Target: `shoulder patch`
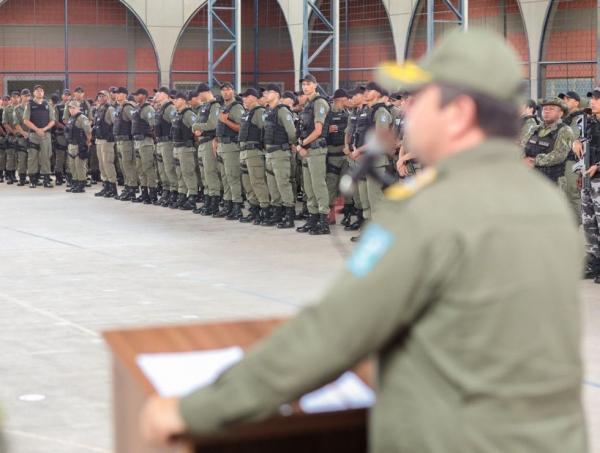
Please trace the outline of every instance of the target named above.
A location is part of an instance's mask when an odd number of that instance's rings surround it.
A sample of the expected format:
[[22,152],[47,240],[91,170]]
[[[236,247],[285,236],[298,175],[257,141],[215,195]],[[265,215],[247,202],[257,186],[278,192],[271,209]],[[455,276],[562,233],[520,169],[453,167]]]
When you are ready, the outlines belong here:
[[377,224],[371,224],[364,232],[359,242],[352,255],[346,264],[347,269],[358,278],[362,278],[368,275],[371,271],[381,260],[389,250],[394,242],[394,236],[391,232]]
[[399,201],[407,199],[411,197],[424,188],[432,184],[437,179],[437,172],[434,168],[429,168],[424,170],[415,176],[406,180],[405,182],[395,184],[389,187],[385,191],[385,195],[387,199],[394,201]]

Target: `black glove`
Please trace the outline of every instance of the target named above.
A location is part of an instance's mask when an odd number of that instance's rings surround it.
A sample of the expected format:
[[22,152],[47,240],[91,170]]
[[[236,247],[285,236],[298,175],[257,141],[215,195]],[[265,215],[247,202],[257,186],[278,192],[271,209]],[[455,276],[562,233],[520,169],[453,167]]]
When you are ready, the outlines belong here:
[[89,147],[86,145],[79,145],[79,152],[78,157],[82,159],[86,159],[89,158]]

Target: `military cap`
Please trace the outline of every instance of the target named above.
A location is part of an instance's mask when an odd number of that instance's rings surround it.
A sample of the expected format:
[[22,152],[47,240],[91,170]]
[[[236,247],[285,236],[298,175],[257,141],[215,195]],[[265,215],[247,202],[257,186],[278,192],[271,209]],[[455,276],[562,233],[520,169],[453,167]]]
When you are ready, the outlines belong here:
[[343,89],[336,89],[333,95],[333,99],[346,98],[348,97],[348,93]]
[[241,95],[242,98],[249,96],[253,96],[257,98],[258,98],[260,97],[259,93],[256,89],[252,88],[249,88],[245,90]]
[[12,91],[11,94],[12,97],[20,96],[20,92],[18,91]]
[[34,91],[38,89],[42,89],[43,91],[44,87],[42,85],[38,84],[36,84],[35,86],[34,84],[33,91]]
[[560,93],[558,96],[558,98],[565,100],[567,99],[571,99],[575,100],[579,102],[581,101],[579,94],[573,91],[568,91],[565,93]]
[[75,93],[84,93],[85,91],[81,86],[77,86],[74,90]]
[[587,93],[587,97],[589,98],[596,97],[600,97],[600,87],[595,87],[592,91]]
[[173,99],[182,99],[188,101],[188,95],[185,93],[181,91],[178,91],[174,94]]
[[564,114],[568,114],[568,109],[565,103],[560,98],[556,97],[557,98],[552,98],[543,100],[540,105],[543,107],[545,106],[549,106],[551,105],[560,107],[563,110]]
[[173,89],[169,91],[169,94],[168,92],[170,98],[175,99],[176,94],[177,96],[178,91],[174,89]]
[[348,92],[348,96],[351,97],[352,97],[358,94],[362,94],[364,93],[364,89],[359,88],[361,87],[357,87],[349,91]]
[[97,97],[101,95],[107,97],[109,97],[110,96],[108,91],[104,90],[102,90],[97,93]]
[[196,91],[198,93],[207,92],[211,91],[209,85],[206,83],[202,83],[197,86]]
[[221,84],[220,87],[221,90],[227,88],[234,89],[234,87],[232,83],[230,82],[225,82]]
[[21,95],[24,96],[30,96],[31,94],[30,90],[25,88],[21,90]]
[[64,89],[63,91],[63,95],[71,95],[71,91],[68,89]]
[[316,84],[317,82],[318,84],[316,77],[311,74],[307,74],[302,78],[300,80],[301,83],[305,81],[311,82]]
[[72,100],[67,103],[67,108],[80,108],[81,105],[79,101],[73,100]]
[[139,88],[134,92],[131,94],[135,96],[137,95],[141,95],[148,96],[148,91],[146,89],[142,88]]
[[281,90],[280,86],[276,84],[274,84],[270,83],[272,84],[267,84],[265,87],[265,91],[272,91],[276,92],[281,96],[282,93]]
[[403,98],[403,94],[397,91],[395,92],[390,93],[390,99],[395,100],[399,100]]
[[506,43],[505,38],[494,32],[482,29],[473,28],[467,32],[455,31],[448,34],[432,52],[417,62],[407,61],[400,65],[393,62],[384,63],[377,69],[377,78],[381,84],[393,90],[402,89],[413,92],[430,84],[445,84],[462,88],[485,95],[496,100],[520,104],[524,90],[522,66],[514,50]]
[[111,86],[108,91],[111,93],[117,93],[117,90],[118,88],[114,86]]
[[288,98],[293,100],[294,102],[294,104],[297,104],[299,102],[295,93],[291,91],[285,91],[282,96],[282,98]]
[[124,94],[128,95],[129,93],[127,89],[128,88],[122,87],[118,87],[116,91],[116,93],[120,94]]
[[168,87],[163,86],[156,90],[153,91],[156,93],[164,93],[168,95],[170,94],[170,91]]
[[50,98],[53,103],[56,104],[59,102],[60,98],[58,94],[52,94]]
[[383,87],[378,83],[374,81],[372,81],[367,84],[365,88],[365,91],[373,90],[378,92],[383,96],[388,96],[389,92]]
[[135,99],[133,94],[129,94],[127,97],[127,100],[131,102],[135,102]]
[[9,95],[5,95],[1,98],[5,101],[9,101],[10,100],[10,96]]

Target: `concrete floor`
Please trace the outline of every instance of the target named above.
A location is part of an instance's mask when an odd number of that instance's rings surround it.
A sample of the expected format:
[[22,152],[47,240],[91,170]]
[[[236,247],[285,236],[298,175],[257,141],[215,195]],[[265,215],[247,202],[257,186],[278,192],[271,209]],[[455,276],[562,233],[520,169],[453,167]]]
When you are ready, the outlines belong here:
[[[63,188],[31,190],[2,184],[0,188],[0,357],[0,400],[7,417],[5,429],[12,453],[75,453],[111,451],[110,363],[108,353],[98,332],[116,327],[191,322],[202,320],[291,315],[301,306],[314,300],[332,280],[349,250],[348,233],[335,229],[338,233],[329,237],[310,237],[293,232],[210,219],[186,212],[93,198],[96,188],[80,195],[66,194]],[[585,303],[586,333],[584,347],[587,369],[585,396],[592,436],[597,441],[593,453],[600,453],[600,287],[585,281],[582,286]]]

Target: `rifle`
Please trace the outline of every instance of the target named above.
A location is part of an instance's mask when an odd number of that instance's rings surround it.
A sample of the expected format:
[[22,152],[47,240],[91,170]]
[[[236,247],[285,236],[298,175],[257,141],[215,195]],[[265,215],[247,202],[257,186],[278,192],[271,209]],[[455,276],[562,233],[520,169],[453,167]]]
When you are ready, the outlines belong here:
[[583,146],[583,168],[582,177],[583,187],[587,189],[591,189],[591,182],[590,178],[586,174],[587,170],[590,168],[591,164],[589,144],[590,141],[588,135],[588,114],[592,114],[590,109],[586,109],[582,118],[582,136],[584,139],[582,144]]

